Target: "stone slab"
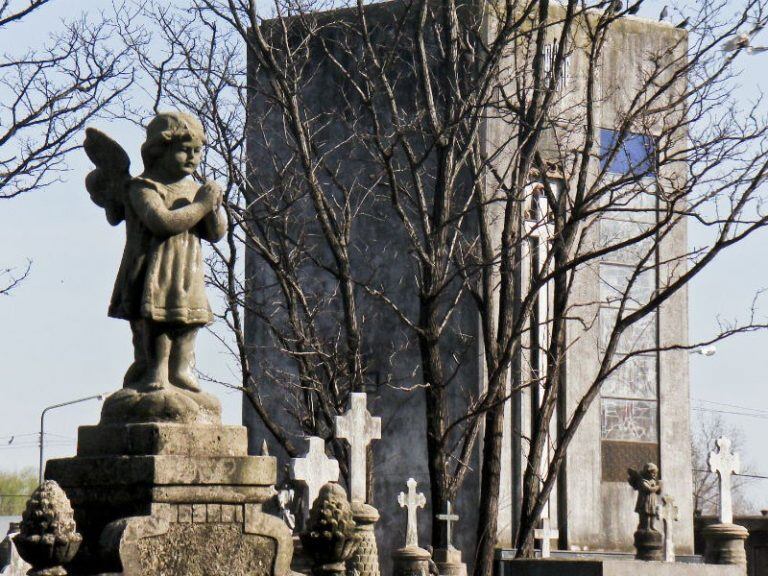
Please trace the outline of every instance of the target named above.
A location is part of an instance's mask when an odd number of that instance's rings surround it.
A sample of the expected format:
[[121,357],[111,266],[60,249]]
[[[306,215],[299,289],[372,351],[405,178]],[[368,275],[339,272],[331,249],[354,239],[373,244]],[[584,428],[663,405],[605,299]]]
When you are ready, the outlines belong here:
[[521,560],[514,560],[503,562],[501,576],[626,576],[633,573],[639,576],[746,576],[746,566],[700,564],[694,563],[678,563],[650,562],[626,560],[598,560],[558,559]]
[[194,426],[174,424],[151,423],[143,424],[81,426],[78,431],[78,456],[106,456],[171,455],[197,457],[246,456],[248,452],[247,428],[240,426]]
[[192,486],[211,485],[272,486],[276,480],[276,458],[268,456],[209,457],[191,458],[184,456],[123,456],[79,457],[48,460],[44,478],[56,480],[63,488],[74,487],[145,485],[161,486],[176,485]]

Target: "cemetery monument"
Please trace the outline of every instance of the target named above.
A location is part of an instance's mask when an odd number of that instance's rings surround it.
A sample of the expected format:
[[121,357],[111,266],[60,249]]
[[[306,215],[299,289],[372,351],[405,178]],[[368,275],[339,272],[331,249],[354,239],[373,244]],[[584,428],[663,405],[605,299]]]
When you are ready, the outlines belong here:
[[83,541],[72,558],[63,558],[63,569],[74,575],[119,572],[124,576],[235,576],[240,575],[287,576],[292,556],[292,534],[282,520],[263,511],[261,506],[275,495],[276,459],[270,456],[248,456],[246,428],[221,425],[219,400],[200,389],[193,372],[196,332],[213,319],[205,292],[201,241],[215,242],[222,237],[225,225],[220,188],[213,182],[197,183],[191,178],[197,169],[206,140],[199,120],[182,112],[160,113],[149,122],[141,151],[145,170],[138,176],[130,176],[128,156],[122,148],[102,132],[88,128],[84,148],[96,166],[85,182],[93,201],[104,210],[110,225],[126,224],[126,242],[108,314],[129,321],[133,335],[134,361],[126,372],[121,388],[106,398],[98,425],[79,428],[77,456],[47,461],[45,480],[57,482],[71,504],[77,531]]

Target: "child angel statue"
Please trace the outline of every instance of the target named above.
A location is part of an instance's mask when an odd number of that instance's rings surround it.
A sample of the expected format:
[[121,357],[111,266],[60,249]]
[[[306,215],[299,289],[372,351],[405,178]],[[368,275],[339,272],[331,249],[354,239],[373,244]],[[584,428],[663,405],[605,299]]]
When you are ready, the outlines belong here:
[[181,390],[187,393],[201,392],[194,371],[195,338],[199,329],[213,320],[212,312],[206,296],[201,239],[214,243],[223,237],[226,228],[221,189],[214,182],[196,183],[191,177],[199,166],[206,139],[200,120],[181,112],[165,112],[155,116],[146,127],[146,140],[140,149],[145,170],[137,177],[130,176],[128,156],[120,145],[100,131],[89,127],[84,145],[85,151],[97,167],[86,177],[86,187],[95,203],[105,210],[108,221],[113,225],[126,221],[126,242],[108,312],[109,316],[129,320],[133,336],[134,360],[124,377],[123,387],[143,393],[164,390]]
[[662,483],[658,478],[659,472],[658,467],[652,463],[646,463],[640,472],[631,468],[628,469],[628,482],[638,493],[635,511],[639,516],[638,531],[655,531],[654,520],[659,517],[659,496],[662,491]]

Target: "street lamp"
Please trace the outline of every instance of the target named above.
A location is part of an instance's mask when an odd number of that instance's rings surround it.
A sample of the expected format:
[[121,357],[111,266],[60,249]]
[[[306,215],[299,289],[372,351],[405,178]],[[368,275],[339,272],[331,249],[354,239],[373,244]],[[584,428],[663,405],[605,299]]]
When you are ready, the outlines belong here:
[[689,351],[689,354],[698,354],[705,357],[709,357],[715,355],[717,351],[716,345],[710,345],[708,346],[703,346]]
[[103,401],[109,393],[102,393],[100,394],[86,397],[70,401],[49,406],[42,411],[40,419],[40,431],[39,454],[39,483],[42,484],[43,480],[44,448],[44,425],[46,413],[50,410],[74,404],[96,399]]

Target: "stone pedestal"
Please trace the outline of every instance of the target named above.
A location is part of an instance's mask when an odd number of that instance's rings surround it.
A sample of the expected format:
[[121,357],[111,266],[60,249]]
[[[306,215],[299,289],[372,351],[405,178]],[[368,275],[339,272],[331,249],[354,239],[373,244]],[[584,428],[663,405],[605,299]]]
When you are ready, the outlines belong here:
[[393,576],[429,576],[429,561],[431,557],[429,552],[421,548],[414,546],[409,546],[395,550],[392,554],[393,566]]
[[714,524],[705,527],[702,532],[706,542],[705,557],[706,562],[712,564],[723,564],[746,565],[745,541],[749,535],[746,528],[733,524]]
[[348,563],[348,571],[352,574],[356,573],[360,576],[379,576],[380,570],[377,544],[374,531],[375,525],[379,518],[379,513],[375,508],[367,504],[358,502],[352,502],[352,511],[354,520],[356,524],[356,532],[360,540],[359,546]]
[[664,559],[663,550],[663,535],[659,532],[655,530],[637,530],[634,534],[634,545],[636,549],[636,559],[646,561],[661,561]]
[[231,576],[244,575],[283,576],[289,573],[292,550],[291,532],[281,520],[262,511],[262,504],[273,496],[277,462],[270,456],[247,456],[247,435],[245,427],[195,424],[150,423],[146,424],[108,424],[80,427],[77,457],[48,461],[45,478],[56,480],[66,493],[74,509],[77,526],[84,539],[80,552],[68,567],[74,575],[121,572],[126,576],[166,574],[170,576]]
[[440,576],[467,576],[467,569],[466,564],[462,562],[462,556],[461,551],[452,547],[447,549],[434,549],[433,558],[438,569]]

